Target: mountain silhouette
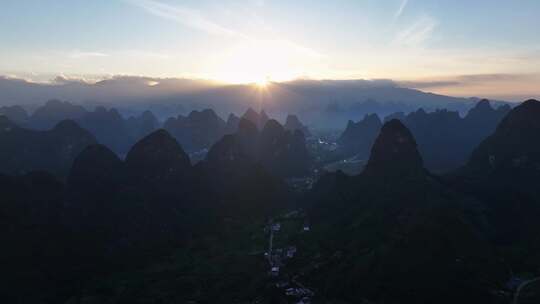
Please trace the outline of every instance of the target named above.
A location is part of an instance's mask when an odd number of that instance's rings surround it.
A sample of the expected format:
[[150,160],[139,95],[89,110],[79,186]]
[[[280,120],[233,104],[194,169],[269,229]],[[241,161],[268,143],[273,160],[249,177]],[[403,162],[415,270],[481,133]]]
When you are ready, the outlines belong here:
[[[396,113],[382,123],[377,114],[367,115],[358,124],[351,121],[339,140],[340,149],[366,156],[365,170],[357,175],[318,172],[320,163],[310,160],[321,155],[312,139],[307,144],[302,124],[296,116],[288,116],[285,125],[251,109],[241,118],[231,114],[225,123],[213,110],[196,111],[169,120],[168,129],[159,129],[159,120],[149,111],[124,119],[117,110],[99,107],[74,120],[62,120],[49,130],[27,129],[32,123],[32,116],[20,124],[0,114],[0,180],[2,229],[0,236],[7,244],[0,254],[5,264],[0,291],[9,303],[133,302],[144,301],[250,302],[254,295],[264,303],[284,303],[292,299],[276,283],[288,282],[294,289],[299,283],[314,291],[313,301],[344,303],[507,303],[513,295],[512,283],[524,275],[536,276],[540,265],[540,193],[536,184],[540,177],[540,147],[537,140],[540,129],[540,102],[531,99],[512,109],[505,106],[494,109],[487,100],[481,100],[462,118],[458,112],[445,110]],[[192,161],[179,137],[192,147],[209,152],[198,162]],[[293,246],[298,250],[294,258],[277,258],[279,249]],[[269,276],[267,259],[280,265],[281,274],[276,278]],[[462,168],[443,175],[432,173],[443,165],[451,168],[463,162]],[[314,181],[314,186],[300,193],[295,183]],[[75,109],[71,104],[54,101],[45,106]],[[39,114],[48,124],[61,116]],[[274,249],[270,257],[264,257],[271,237]],[[281,230],[270,233],[270,223],[281,223]],[[79,126],[83,121],[99,138]]]
[[38,131],[22,128],[7,119],[6,117],[0,116],[0,144],[2,148],[0,152],[1,157],[4,161],[1,164],[0,171],[9,174],[23,174],[30,171],[43,170],[49,171],[60,177],[65,177],[72,165],[74,158],[87,146],[96,143],[95,137],[87,131],[78,126],[75,122],[67,120],[59,123],[52,129],[44,131]]
[[[362,297],[377,302],[426,303],[436,301],[440,303],[453,303],[459,299],[474,299],[482,302],[491,298],[489,284],[483,283],[483,276],[490,272],[491,280],[505,282],[505,267],[498,263],[487,237],[480,233],[482,227],[475,224],[477,208],[463,203],[472,200],[441,183],[423,168],[423,162],[412,134],[399,120],[393,119],[384,124],[373,146],[368,164],[360,175],[350,177],[339,172],[327,174],[318,181],[306,198],[310,219],[321,225],[318,234],[322,266],[306,275],[312,279],[312,283],[324,288],[324,296],[351,302]],[[475,264],[474,269],[464,266],[470,262]],[[340,248],[338,258],[333,248]],[[359,290],[350,293],[343,290]]]
[[142,138],[146,136],[157,129],[159,125],[159,122],[155,115],[150,111],[147,110],[138,116],[133,116],[129,117],[126,121],[126,125],[130,134],[131,138],[138,139]]
[[269,119],[269,118],[264,110],[263,110],[259,113],[258,113],[250,107],[246,111],[241,117],[251,122],[260,130],[262,130],[266,124]]
[[79,120],[82,127],[88,130],[95,135],[99,142],[100,143],[105,145],[117,153],[121,154],[125,154],[134,141],[130,136],[125,121],[115,108],[107,110],[106,108],[99,106],[101,107],[96,107],[95,111],[85,113]]
[[102,106],[96,107],[94,111],[89,111],[82,106],[57,100],[50,100],[42,106],[37,108],[31,116],[20,125],[33,129],[44,130],[50,128],[63,120],[74,120],[81,126],[92,133],[100,143],[105,145],[110,148],[118,154],[125,155],[133,143],[156,129],[159,124],[156,117],[149,111],[145,111],[138,116],[124,119],[115,108],[107,109]]
[[[472,153],[467,164],[459,170],[456,176],[471,183],[468,188],[475,187],[474,191],[497,193],[506,191],[506,196],[511,194],[515,197],[524,197],[524,200],[540,201],[540,192],[536,186],[536,182],[540,177],[540,144],[538,140],[538,136],[540,129],[540,102],[536,100],[527,100],[509,112],[492,134],[482,141]],[[497,191],[488,191],[491,187],[496,187]]]
[[448,172],[456,169],[464,165],[474,148],[486,137],[494,131],[497,125],[508,112],[511,109],[507,106],[502,106],[496,109],[492,108],[488,100],[481,100],[469,111],[465,117],[461,118],[458,112],[443,110],[438,110],[429,113],[421,109],[406,115],[402,113],[396,113],[385,118],[386,121],[396,118],[402,121],[411,131],[417,141],[419,150],[423,156],[425,161],[425,166],[432,171],[437,172]]
[[266,170],[279,177],[303,176],[307,174],[310,164],[310,157],[306,147],[305,139],[301,131],[290,132],[286,130],[277,120],[269,119],[263,129],[259,132],[255,124],[246,118],[242,118],[239,123],[238,130],[235,134],[225,136],[208,152],[208,160],[242,159],[254,163],[259,163],[266,168]]
[[225,133],[228,134],[232,134],[236,132],[238,128],[238,126],[240,122],[240,118],[234,114],[232,113],[230,113],[227,120],[226,124]]
[[5,116],[10,120],[18,124],[18,125],[22,125],[26,124],[29,118],[29,116],[25,109],[19,106],[15,105],[16,106],[6,106],[0,107],[0,116]]
[[[510,111],[498,125],[495,131],[480,143],[471,155],[466,165],[446,177],[450,184],[458,191],[474,196],[483,203],[483,210],[484,221],[489,222],[490,226],[489,232],[493,243],[502,250],[504,259],[512,260],[516,267],[522,267],[526,269],[540,266],[536,259],[540,254],[540,245],[538,241],[540,209],[540,193],[537,183],[540,177],[540,147],[538,139],[540,128],[540,102],[536,100],[527,100]],[[506,252],[505,248],[512,248],[512,253]]]
[[259,150],[258,157],[263,165],[271,172],[279,176],[305,176],[308,172],[310,164],[310,157],[306,145],[305,138],[301,130],[289,131],[276,121],[271,118],[266,124],[260,134],[259,141]]
[[78,155],[74,161],[67,180],[67,184],[70,200],[74,201],[83,200],[105,200],[110,198],[122,185],[126,177],[125,167],[122,161],[110,149],[103,145],[96,144],[88,146]]
[[284,125],[285,130],[292,131],[294,131],[293,132],[297,130],[301,131],[304,135],[306,137],[312,136],[311,135],[311,133],[307,127],[307,126],[303,125],[302,123],[296,115],[291,115],[289,114],[286,119],[286,121]]
[[50,129],[60,121],[69,119],[72,120],[77,120],[81,118],[85,115],[87,111],[84,107],[78,105],[74,105],[68,102],[64,102],[59,100],[48,100],[43,106],[36,109],[31,116],[29,120],[29,127],[39,129]]
[[372,114],[364,116],[364,119],[356,123],[349,121],[345,130],[340,136],[338,140],[339,146],[340,144],[339,151],[345,156],[351,156],[357,154],[362,159],[368,159],[371,148],[382,126],[382,122],[377,114]]
[[369,160],[362,175],[377,177],[375,176],[393,177],[402,179],[423,174],[423,161],[418,151],[416,142],[410,131],[397,119],[393,119],[383,125],[379,134],[373,145]]
[[527,100],[512,110],[500,123],[494,133],[484,140],[472,154],[471,158],[468,163],[468,166],[488,171],[495,170],[509,170],[523,168],[529,169],[533,171],[540,169],[540,143],[538,140],[538,136],[540,129],[540,102],[536,100]]
[[133,174],[137,175],[147,182],[156,183],[161,183],[177,176],[185,175],[191,168],[189,156],[185,153],[180,144],[164,129],[160,129],[148,135],[135,144],[128,153],[126,157],[126,166]]
[[197,151],[203,149],[207,149],[225,134],[226,123],[211,109],[207,109],[202,111],[192,111],[187,117],[179,116],[176,118],[169,118],[164,125],[164,129],[170,132],[187,151]]
[[258,141],[259,133],[254,124],[245,119],[241,119],[239,130],[236,134],[226,135],[211,148],[207,155],[205,160],[196,165],[195,168],[204,185],[207,185],[207,191],[212,191],[219,203],[215,207],[220,213],[242,221],[248,218],[256,218],[261,219],[274,214],[281,209],[291,205],[292,196],[286,184],[268,170],[258,159]]

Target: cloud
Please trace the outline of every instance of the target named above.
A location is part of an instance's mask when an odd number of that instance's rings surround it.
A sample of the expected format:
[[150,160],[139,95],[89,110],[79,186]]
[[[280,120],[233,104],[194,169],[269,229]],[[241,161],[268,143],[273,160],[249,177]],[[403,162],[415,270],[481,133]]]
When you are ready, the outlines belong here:
[[499,73],[494,74],[484,74],[462,75],[457,78],[464,83],[474,83],[495,82],[519,81],[528,80],[537,76],[529,74],[519,74]]
[[399,85],[394,81],[390,79],[357,79],[343,80],[323,79],[319,80],[313,79],[297,79],[294,80],[282,82],[282,84],[306,89],[309,88],[330,88],[337,89],[358,88],[362,89],[379,88],[395,88]]
[[402,0],[400,5],[394,16],[395,19],[399,18],[402,14],[408,3],[408,0]]
[[437,88],[446,87],[457,86],[462,85],[462,83],[458,81],[430,80],[421,80],[417,81],[402,81],[398,82],[399,86],[402,87],[406,88],[425,89]]
[[197,10],[182,6],[166,4],[155,0],[124,0],[141,8],[154,15],[177,22],[191,28],[205,32],[212,35],[244,37],[245,35],[237,31],[220,25],[212,21],[204,16]]
[[97,58],[95,57],[108,57],[109,55],[105,53],[99,52],[87,52],[79,51],[75,51],[68,54],[68,55],[69,58],[74,59]]
[[152,59],[156,59],[163,60],[172,58],[171,54],[170,54],[166,52],[150,51],[140,50],[127,50],[118,53],[119,56],[128,56],[137,58]]
[[433,18],[426,15],[421,17],[408,27],[398,32],[393,41],[394,44],[413,47],[422,45],[426,41],[431,37],[433,32],[438,25],[438,21]]
[[80,84],[87,84],[90,82],[88,82],[83,78],[73,77],[69,77],[62,74],[51,80],[51,84],[57,85],[61,85]]
[[252,0],[253,5],[260,7],[264,6],[265,4],[265,0]]
[[494,73],[492,74],[468,74],[435,78],[406,81],[399,81],[398,85],[402,87],[411,88],[422,89],[441,88],[460,87],[473,86],[494,85],[494,84],[523,82],[523,83],[535,81],[540,79],[540,74],[530,74]]

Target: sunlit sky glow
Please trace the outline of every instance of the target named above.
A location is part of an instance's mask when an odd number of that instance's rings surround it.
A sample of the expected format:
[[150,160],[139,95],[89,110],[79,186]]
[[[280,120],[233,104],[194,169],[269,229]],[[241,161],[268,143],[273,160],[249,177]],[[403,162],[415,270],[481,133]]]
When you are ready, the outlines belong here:
[[212,79],[232,83],[260,83],[301,78],[326,79],[395,79],[424,90],[453,95],[467,96],[484,94],[512,98],[540,95],[540,17],[540,0],[505,1],[490,0],[460,1],[411,0],[291,1],[249,0],[240,1],[162,0],[58,0],[52,1],[30,0],[0,2],[0,74],[40,81],[59,75],[92,79],[113,75],[141,75],[155,77],[182,77]]

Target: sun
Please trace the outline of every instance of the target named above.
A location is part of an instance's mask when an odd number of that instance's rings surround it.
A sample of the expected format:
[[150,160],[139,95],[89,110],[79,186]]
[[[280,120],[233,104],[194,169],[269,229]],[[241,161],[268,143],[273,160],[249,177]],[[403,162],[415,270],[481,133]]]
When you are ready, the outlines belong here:
[[257,80],[254,82],[257,87],[261,89],[262,89],[266,88],[269,83],[269,77],[265,77],[267,78],[262,78]]
[[217,54],[215,58],[209,63],[211,78],[229,83],[238,84],[255,84],[258,88],[263,88],[267,87],[270,81],[285,81],[294,79],[304,74],[302,67],[306,64],[306,60],[313,56],[313,55],[298,47],[287,42],[276,40],[251,40],[242,42]]

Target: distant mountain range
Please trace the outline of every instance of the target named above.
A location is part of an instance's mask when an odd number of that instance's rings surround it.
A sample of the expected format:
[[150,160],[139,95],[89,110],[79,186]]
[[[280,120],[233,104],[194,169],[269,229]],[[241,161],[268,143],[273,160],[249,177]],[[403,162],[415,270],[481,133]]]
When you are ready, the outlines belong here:
[[[431,112],[426,112],[423,108],[408,114],[401,112],[392,114],[384,118],[385,122],[395,118],[403,122],[411,131],[417,140],[420,151],[424,158],[426,167],[435,172],[443,172],[452,170],[464,165],[474,148],[486,137],[493,132],[499,123],[511,109],[507,104],[494,109],[488,100],[481,100],[462,117],[457,112],[444,109]],[[381,120],[377,114],[365,115],[363,120],[356,123],[350,121],[338,141],[340,145],[339,150],[345,157],[356,155],[361,159],[368,159],[371,147],[382,126]]]
[[[407,114],[400,112],[391,114],[384,119],[398,118],[411,130],[418,141],[420,150],[424,157],[427,168],[436,172],[448,171],[463,165],[475,146],[490,133],[511,108],[507,104],[494,109],[489,101],[481,100],[462,118],[459,113],[445,109],[430,112],[420,109]],[[43,130],[51,128],[62,120],[73,120],[96,137],[97,141],[105,145],[123,157],[135,142],[158,128],[162,125],[152,112],[146,111],[136,116],[125,118],[115,109],[106,109],[101,106],[90,112],[81,106],[52,99],[29,114],[20,106],[0,107],[0,115],[6,115],[12,122],[29,129]],[[259,113],[249,107],[241,117],[231,113],[226,122],[211,109],[191,112],[188,116],[181,115],[167,119],[163,126],[182,146],[189,153],[199,153],[198,160],[217,142],[225,135],[237,132],[241,118],[251,121],[261,132],[270,119],[264,110]],[[364,119],[356,123],[349,121],[347,127],[338,140],[339,146],[333,158],[342,159],[354,156],[359,160],[367,160],[372,145],[382,125],[382,121],[377,114],[366,114]],[[306,136],[312,134],[296,115],[288,115],[283,128],[294,133],[297,129]]]
[[[20,106],[12,106],[0,107],[0,116],[4,116],[18,125],[29,129],[46,130],[51,128],[62,120],[73,120],[93,134],[99,142],[107,146],[120,155],[125,155],[130,147],[138,140],[161,126],[162,124],[152,112],[148,110],[125,119],[115,108],[107,109],[101,105],[91,112],[84,107],[67,102],[56,100],[50,100],[30,114]],[[195,110],[186,116],[169,117],[164,123],[163,127],[171,133],[188,152],[197,152],[201,150],[208,149],[224,135],[236,132],[240,118],[234,114],[230,114],[226,122],[211,109]],[[249,107],[242,117],[254,122],[261,131],[269,118],[264,110],[258,113]],[[300,130],[310,135],[308,128],[300,122],[297,116],[289,115],[285,123],[286,129],[290,131]]]
[[241,159],[247,162],[254,163],[259,163],[269,172],[279,177],[303,177],[309,175],[309,171],[311,164],[311,158],[306,146],[304,134],[299,130],[289,131],[276,121],[271,119],[266,122],[263,128],[259,131],[254,123],[246,118],[242,118],[239,123],[238,132],[224,137],[214,145],[208,154],[208,159],[218,162],[224,161],[229,161]]
[[[93,111],[88,111],[84,108],[67,102],[52,100],[36,110],[32,115],[20,116],[17,108],[1,108],[0,117],[3,129],[0,133],[0,143],[4,148],[2,152],[8,162],[0,162],[0,172],[11,174],[21,174],[35,170],[44,170],[52,172],[59,177],[65,177],[76,155],[89,145],[99,142],[121,156],[127,155],[126,160],[130,157],[129,153],[136,141],[157,130],[160,124],[152,113],[147,111],[138,116],[125,119],[114,109],[108,110],[100,106]],[[280,176],[305,175],[310,165],[309,157],[304,136],[302,130],[309,132],[295,116],[289,116],[287,130],[275,120],[269,119],[264,112],[258,113],[249,108],[241,119],[232,114],[226,123],[212,110],[194,111],[186,117],[180,116],[166,120],[164,127],[181,147],[182,151],[195,152],[202,150],[208,151],[227,134],[235,134],[242,131],[239,127],[251,123],[255,133],[249,140],[254,150],[249,153],[252,163],[261,162],[270,170]],[[20,127],[8,118],[19,120],[24,127]],[[55,128],[49,127],[56,123]],[[26,117],[22,121],[19,117]]]
[[94,111],[88,111],[85,107],[67,102],[56,100],[49,100],[43,105],[37,108],[32,114],[28,114],[21,106],[4,107],[0,107],[0,116],[5,116],[18,125],[29,129],[40,130],[47,130],[64,120],[72,120],[93,134],[99,142],[104,144],[120,154],[125,154],[131,145],[138,139],[156,129],[160,125],[157,119],[151,112],[146,111],[137,116],[132,116],[126,119],[120,115],[116,109],[107,109],[101,106],[96,107]]
[[[300,80],[278,83],[271,83],[263,88],[252,85],[225,85],[207,81],[183,79],[159,79],[140,77],[123,77],[119,76],[93,84],[59,78],[52,84],[41,84],[3,77],[0,81],[0,105],[24,105],[31,107],[45,100],[52,99],[68,100],[76,104],[84,104],[93,107],[99,105],[118,108],[120,112],[153,108],[168,108],[170,112],[175,112],[180,107],[188,111],[209,108],[214,109],[218,115],[224,116],[230,113],[240,113],[249,107],[264,109],[275,118],[282,119],[289,113],[297,113],[307,124],[328,127],[344,127],[343,122],[349,119],[356,120],[366,114],[375,113],[384,116],[398,111],[409,112],[421,107],[428,111],[443,108],[455,111],[464,112],[474,105],[475,99],[459,98],[427,93],[414,89],[403,88],[394,82],[383,80]],[[157,114],[160,119],[166,119],[160,110]]]
[[87,146],[96,143],[96,139],[91,133],[77,125],[74,121],[66,120],[60,122],[50,130],[44,131],[40,131],[23,128],[18,126],[4,116],[0,116],[0,160],[0,172],[7,174],[18,175],[33,171],[48,171],[61,176],[65,176],[70,169],[73,161],[78,154]]

